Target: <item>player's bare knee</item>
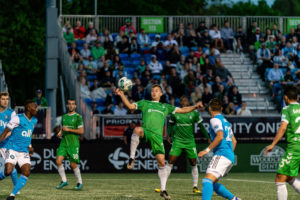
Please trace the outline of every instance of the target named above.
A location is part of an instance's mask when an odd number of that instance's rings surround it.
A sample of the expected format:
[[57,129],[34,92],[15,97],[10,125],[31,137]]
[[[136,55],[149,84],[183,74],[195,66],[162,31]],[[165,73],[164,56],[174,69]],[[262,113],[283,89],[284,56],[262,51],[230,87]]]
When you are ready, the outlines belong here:
[[191,159],[190,162],[191,167],[192,166],[196,166],[196,159]]
[[77,164],[72,162],[71,161],[70,165],[72,169],[76,169],[77,168]]
[[57,158],[56,163],[57,167],[61,166],[62,164],[62,160],[58,159]]
[[29,177],[30,175],[30,170],[25,170],[21,172],[22,175],[26,177]]
[[140,127],[136,127],[134,130],[134,134],[135,134],[139,136],[143,135],[142,134],[143,129]]
[[161,167],[165,167],[165,162],[163,161],[158,161],[158,166]]
[[13,170],[11,167],[5,167],[4,173],[6,177],[7,176],[11,175],[11,174]]

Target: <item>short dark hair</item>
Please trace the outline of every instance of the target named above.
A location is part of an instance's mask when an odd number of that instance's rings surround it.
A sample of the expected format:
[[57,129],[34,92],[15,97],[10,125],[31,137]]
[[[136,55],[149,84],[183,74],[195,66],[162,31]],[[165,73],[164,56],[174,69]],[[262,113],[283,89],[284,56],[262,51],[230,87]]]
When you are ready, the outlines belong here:
[[152,89],[157,87],[160,88],[161,92],[162,91],[162,87],[158,84],[153,84],[152,87]]
[[0,98],[3,96],[9,96],[9,93],[7,92],[0,92]]
[[183,95],[182,97],[181,95],[180,101],[184,99],[188,99],[189,98],[185,95]]
[[76,105],[76,100],[72,98],[68,98],[67,101],[67,102],[70,101],[74,101]]
[[219,99],[215,98],[214,98],[210,100],[209,103],[209,107],[210,107],[212,111],[222,111],[222,103]]
[[294,86],[286,86],[284,90],[284,95],[288,97],[289,100],[297,100],[298,96],[298,91],[296,87]]
[[28,109],[28,105],[32,103],[34,103],[36,102],[30,99],[29,99],[25,101],[24,106],[26,112]]

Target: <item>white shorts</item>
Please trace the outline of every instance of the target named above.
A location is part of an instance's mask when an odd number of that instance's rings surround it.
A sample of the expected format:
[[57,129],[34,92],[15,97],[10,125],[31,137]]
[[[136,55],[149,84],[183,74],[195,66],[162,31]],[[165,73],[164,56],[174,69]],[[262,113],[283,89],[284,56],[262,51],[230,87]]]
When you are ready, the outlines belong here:
[[3,171],[5,166],[5,159],[6,155],[5,157],[6,153],[5,155],[6,149],[7,148],[0,148],[0,170]]
[[23,152],[18,152],[10,149],[6,151],[6,156],[5,163],[10,163],[14,165],[18,164],[20,168],[25,164],[31,164],[30,159],[29,153]]
[[4,148],[0,148],[0,158],[1,156],[3,160],[5,160],[6,154],[6,150],[8,149]]
[[211,174],[215,176],[218,179],[227,175],[231,168],[232,168],[233,164],[230,160],[223,156],[218,155],[214,155],[212,159],[209,164],[206,172],[207,174]]

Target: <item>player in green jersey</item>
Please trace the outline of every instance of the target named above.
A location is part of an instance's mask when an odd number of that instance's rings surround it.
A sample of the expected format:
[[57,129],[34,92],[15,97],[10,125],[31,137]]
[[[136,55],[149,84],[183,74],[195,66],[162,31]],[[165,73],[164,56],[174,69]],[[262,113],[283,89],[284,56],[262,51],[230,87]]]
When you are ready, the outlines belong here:
[[[194,128],[195,123],[199,124],[200,129],[210,143],[210,139],[208,133],[203,124],[203,120],[198,111],[195,110],[191,112],[184,114],[171,114],[169,121],[167,141],[173,145],[169,153],[168,163],[166,167],[168,177],[169,176],[174,165],[176,161],[181,154],[184,149],[190,162],[192,170],[193,190],[194,193],[200,193],[198,186],[198,171],[196,163],[198,155],[197,154],[196,145],[194,135]],[[189,101],[186,96],[182,96],[180,100],[181,107],[185,107],[189,106]],[[156,192],[160,192],[160,189],[155,189]]]
[[286,132],[287,143],[287,147],[285,155],[282,158],[278,166],[277,175],[275,180],[277,188],[277,194],[278,200],[287,200],[288,194],[287,195],[286,181],[296,190],[296,192],[300,193],[300,179],[295,178],[298,174],[300,162],[300,106],[298,102],[298,94],[297,89],[293,86],[288,86],[284,91],[284,99],[287,106],[282,109],[282,117],[280,126],[275,138],[271,145],[267,146],[265,150],[265,155],[272,151],[275,146],[280,140]]
[[165,152],[163,142],[163,131],[165,120],[168,114],[175,113],[186,113],[190,112],[194,110],[198,107],[202,107],[202,103],[196,104],[198,105],[181,108],[177,108],[169,104],[161,103],[159,102],[162,95],[162,88],[156,84],[152,86],[151,93],[152,101],[144,100],[139,101],[135,103],[130,103],[122,91],[119,89],[116,90],[117,95],[119,95],[126,106],[131,110],[137,109],[142,111],[142,127],[136,127],[132,136],[130,150],[130,158],[127,167],[128,169],[132,169],[134,166],[134,159],[137,147],[141,138],[144,138],[151,143],[152,151],[156,157],[158,164],[158,175],[160,179],[161,189],[160,195],[167,200],[171,199],[166,192],[166,186],[167,174],[165,166]]
[[84,132],[82,116],[75,112],[76,106],[76,102],[72,99],[68,99],[67,105],[68,113],[62,116],[62,128],[60,132],[59,132],[57,136],[62,138],[61,142],[57,151],[56,163],[58,168],[58,172],[62,179],[61,184],[55,188],[60,189],[68,185],[63,164],[62,163],[65,158],[66,158],[70,161],[70,165],[73,170],[75,175],[77,178],[77,184],[74,189],[77,190],[82,190],[82,181],[80,171],[78,167],[77,168],[77,163],[79,163],[79,135],[82,135]]

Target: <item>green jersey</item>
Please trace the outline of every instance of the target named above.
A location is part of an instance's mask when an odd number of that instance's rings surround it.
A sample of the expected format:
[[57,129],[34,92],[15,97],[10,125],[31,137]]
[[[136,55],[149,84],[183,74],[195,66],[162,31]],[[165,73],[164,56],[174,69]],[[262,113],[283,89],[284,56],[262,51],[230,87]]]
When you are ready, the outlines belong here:
[[299,152],[300,152],[300,105],[297,103],[292,103],[282,109],[282,117],[281,121],[287,122],[288,123],[287,128],[285,133],[286,133],[287,142],[288,144],[287,149],[292,151]]
[[[83,127],[83,121],[81,115],[77,113],[73,113],[75,114],[66,114],[62,116],[62,126],[66,126],[68,128],[73,129],[77,129],[81,127]],[[79,135],[71,132],[63,131],[62,135],[62,139],[61,143],[64,143],[68,146],[79,146]]]
[[162,136],[163,135],[163,131],[165,120],[168,115],[168,114],[175,113],[176,107],[172,106],[173,105],[152,101],[145,100],[141,100],[137,102],[136,103],[136,109],[141,110],[142,112],[142,122],[143,122],[142,126],[145,130],[154,134],[160,135]]
[[193,112],[182,114],[177,113],[171,115],[170,118],[169,122],[175,126],[175,129],[173,129],[174,139],[174,141],[179,141],[179,142],[188,144],[192,142],[194,143],[195,142],[194,137],[194,133],[195,123],[201,123],[203,120],[199,113],[196,110],[192,111]]

